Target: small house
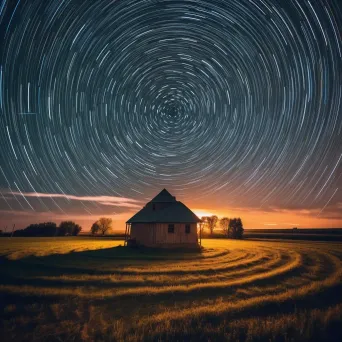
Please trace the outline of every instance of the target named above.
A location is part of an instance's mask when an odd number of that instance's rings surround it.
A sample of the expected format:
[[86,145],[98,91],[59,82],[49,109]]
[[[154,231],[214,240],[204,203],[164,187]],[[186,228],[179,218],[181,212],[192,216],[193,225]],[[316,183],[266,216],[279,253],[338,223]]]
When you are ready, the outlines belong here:
[[198,241],[197,224],[202,221],[185,205],[173,196],[165,189],[164,189],[149,202],[137,213],[126,222],[125,244],[132,244],[141,245],[149,247],[163,247],[168,248],[173,247],[187,247],[192,248],[198,246]]

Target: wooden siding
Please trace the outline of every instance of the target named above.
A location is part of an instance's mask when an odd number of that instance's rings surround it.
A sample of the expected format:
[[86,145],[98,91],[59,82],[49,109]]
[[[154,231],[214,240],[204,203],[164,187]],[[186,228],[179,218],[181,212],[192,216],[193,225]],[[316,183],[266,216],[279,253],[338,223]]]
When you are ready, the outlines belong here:
[[168,244],[167,245],[173,244],[177,245],[184,244],[198,244],[197,223],[190,223],[190,233],[187,234],[185,231],[185,223],[171,223],[169,224],[174,224],[174,233],[168,233],[168,227],[169,223],[132,223],[130,237],[136,239],[137,243],[143,245],[148,246]]

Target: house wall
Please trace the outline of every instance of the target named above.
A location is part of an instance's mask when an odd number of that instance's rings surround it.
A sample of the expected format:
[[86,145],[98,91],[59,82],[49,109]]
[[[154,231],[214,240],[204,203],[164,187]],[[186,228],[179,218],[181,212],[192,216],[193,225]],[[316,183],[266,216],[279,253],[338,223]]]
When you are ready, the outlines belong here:
[[156,240],[155,239],[154,224],[144,223],[145,224],[139,223],[132,223],[131,225],[130,238],[135,239],[136,239],[137,243],[148,246],[149,245],[154,243],[152,242]]
[[158,223],[154,224],[146,223],[145,224],[139,223],[133,223],[131,226],[131,238],[135,238],[138,243],[146,246],[161,245],[163,244],[168,245],[197,244],[198,242],[197,227],[197,223],[190,223],[190,233],[188,234],[185,233],[185,223],[174,223],[175,228],[173,233],[168,233],[168,223]]

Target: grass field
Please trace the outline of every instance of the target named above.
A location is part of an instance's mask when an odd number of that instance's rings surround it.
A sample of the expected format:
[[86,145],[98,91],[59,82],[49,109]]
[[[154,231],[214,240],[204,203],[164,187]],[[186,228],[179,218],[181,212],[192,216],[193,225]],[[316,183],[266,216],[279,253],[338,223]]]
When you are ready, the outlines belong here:
[[319,229],[299,229],[295,230],[291,229],[246,229],[243,236],[247,239],[280,239],[301,240],[324,241],[342,241],[342,228],[335,228],[329,229],[327,228],[323,229]]
[[212,341],[228,340],[233,341],[342,341],[342,243],[303,241],[237,241],[221,239],[203,239],[203,252],[181,252],[138,250],[117,247],[124,242],[108,239],[76,237],[72,238],[0,238],[0,263],[1,341],[141,341],[145,340]]

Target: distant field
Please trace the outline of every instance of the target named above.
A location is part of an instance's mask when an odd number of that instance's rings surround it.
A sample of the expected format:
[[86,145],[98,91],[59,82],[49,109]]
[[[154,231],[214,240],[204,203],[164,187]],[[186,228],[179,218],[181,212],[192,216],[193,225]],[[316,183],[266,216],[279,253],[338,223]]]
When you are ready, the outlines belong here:
[[70,238],[0,238],[0,292],[2,341],[104,341],[182,340],[277,341],[342,341],[342,243],[303,241],[237,241],[222,239],[203,239],[203,252],[178,252],[142,250],[132,250],[119,246],[124,241],[98,238],[76,237]]
[[342,241],[342,229],[338,228],[333,229],[299,229],[295,230],[289,229],[246,229],[244,235],[245,239],[279,239],[300,240],[323,241]]
[[284,229],[283,228],[277,229],[269,229],[271,228],[265,229],[260,229],[257,228],[253,229],[245,229],[244,231],[247,233],[279,233],[294,234],[298,233],[303,234],[319,234],[328,235],[332,234],[336,235],[342,235],[342,228],[302,228],[292,229],[288,228]]

